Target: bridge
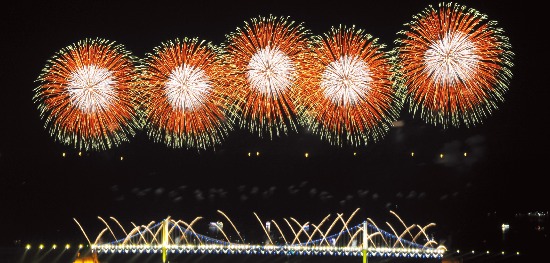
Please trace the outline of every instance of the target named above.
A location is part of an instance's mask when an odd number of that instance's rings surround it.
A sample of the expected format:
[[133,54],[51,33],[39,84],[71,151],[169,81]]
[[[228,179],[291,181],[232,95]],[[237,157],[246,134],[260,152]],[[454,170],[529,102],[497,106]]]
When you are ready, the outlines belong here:
[[[115,218],[109,217],[118,227],[114,230],[105,219],[98,217],[106,226],[92,242],[78,221],[75,219],[90,245],[92,252],[96,253],[119,254],[144,254],[161,253],[165,263],[169,254],[216,254],[239,255],[336,256],[361,256],[366,263],[369,257],[384,257],[429,258],[438,259],[442,258],[447,249],[428,235],[427,231],[434,223],[422,226],[416,224],[406,225],[396,213],[389,211],[399,219],[401,232],[397,232],[395,227],[386,222],[391,232],[386,231],[378,227],[372,219],[368,218],[359,224],[349,225],[358,208],[346,220],[343,214],[338,214],[332,221],[329,214],[318,224],[307,222],[301,223],[293,217],[283,219],[284,223],[280,224],[273,220],[263,222],[258,215],[254,214],[261,227],[262,238],[256,242],[246,242],[241,233],[226,214],[218,209],[218,211],[233,228],[224,230],[222,221],[210,222],[209,229],[219,237],[215,238],[200,234],[195,231],[196,225],[203,217],[197,217],[189,222],[168,217],[158,222],[152,221],[146,225],[137,225],[132,223],[133,228],[128,232]],[[115,230],[124,232],[122,239],[116,237]],[[233,233],[234,238],[227,235]]]

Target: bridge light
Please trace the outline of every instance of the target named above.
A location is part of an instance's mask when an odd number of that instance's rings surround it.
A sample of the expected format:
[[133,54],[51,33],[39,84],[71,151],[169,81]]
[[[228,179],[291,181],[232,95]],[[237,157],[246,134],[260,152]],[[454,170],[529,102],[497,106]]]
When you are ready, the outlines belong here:
[[487,251],[486,250],[486,254],[489,254],[491,252]]
[[64,151],[62,154],[62,157],[65,157],[66,155],[66,153]]
[[251,153],[249,151],[248,154],[249,158],[251,155]]
[[57,247],[57,245],[55,244],[53,244],[52,249],[56,249]]
[[306,152],[304,156],[306,157],[304,158],[308,158],[309,154],[309,153]]
[[78,155],[81,156],[82,156],[82,152],[79,152]]
[[517,250],[516,255],[519,255],[521,253],[518,251]]
[[503,251],[500,253],[503,255],[506,253]]
[[467,157],[467,152],[464,152],[464,157]]
[[411,152],[411,157],[414,157],[415,153],[413,152]]
[[258,152],[256,152],[256,156],[259,156],[261,154]]
[[43,243],[42,245],[41,243],[39,246],[39,250],[40,248],[42,250],[44,247]]
[[65,247],[65,249],[70,249],[70,244],[66,244]]
[[31,245],[29,244],[28,244],[24,247],[28,250],[31,249]]
[[79,244],[79,249],[82,249],[83,247],[83,245],[81,244]]
[[443,157],[444,159],[444,154],[442,152],[440,155],[441,160]]

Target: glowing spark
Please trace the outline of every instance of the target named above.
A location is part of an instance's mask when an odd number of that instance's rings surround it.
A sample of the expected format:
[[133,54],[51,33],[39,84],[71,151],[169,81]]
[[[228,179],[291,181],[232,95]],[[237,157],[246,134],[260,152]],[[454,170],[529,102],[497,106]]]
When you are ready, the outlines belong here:
[[67,89],[71,103],[87,114],[102,110],[108,109],[115,99],[116,94],[114,87],[115,83],[113,75],[107,68],[100,68],[95,65],[85,65],[72,73],[68,81]]
[[396,66],[401,74],[399,83],[404,86],[409,109],[415,116],[418,112],[426,122],[445,127],[473,126],[481,122],[497,109],[498,103],[503,102],[512,76],[511,70],[513,54],[510,45],[501,28],[496,28],[496,21],[487,21],[487,16],[473,9],[457,4],[441,3],[438,10],[430,6],[414,17],[414,20],[407,24],[407,29],[398,33],[403,37],[396,40]]
[[223,56],[227,66],[228,82],[233,90],[227,98],[226,110],[230,116],[233,123],[260,136],[267,135],[271,138],[297,131],[297,122],[295,99],[296,92],[304,83],[304,70],[307,66],[310,49],[308,35],[311,33],[302,26],[282,17],[269,16],[253,18],[250,23],[246,22],[244,27],[240,28],[228,36],[227,40],[223,45]]
[[201,42],[197,39],[185,39],[165,42],[155,48],[153,54],[148,54],[143,66],[143,74],[145,109],[145,128],[150,138],[157,142],[161,142],[172,148],[196,148],[201,149],[212,148],[221,143],[227,135],[231,127],[227,122],[224,112],[224,99],[230,91],[224,80],[225,75],[225,69],[219,59],[217,48],[210,43]]
[[468,39],[466,35],[460,32],[448,32],[443,38],[432,43],[425,53],[424,58],[425,64],[424,73],[432,76],[435,82],[441,85],[456,85],[462,81],[468,81],[475,72],[478,67],[479,59],[475,45]]
[[175,108],[179,110],[193,110],[198,107],[206,101],[207,95],[212,91],[212,86],[210,81],[204,70],[188,65],[184,63],[173,70],[168,77],[168,81],[165,86],[165,92],[168,102]]
[[75,148],[85,150],[105,150],[129,140],[140,127],[138,110],[139,106],[138,93],[139,80],[136,68],[137,59],[125,50],[124,46],[102,39],[86,39],[60,50],[47,63],[38,79],[40,85],[34,89],[35,94],[33,100],[37,103],[41,118],[45,121],[45,127],[57,141]]
[[389,53],[384,51],[385,46],[376,39],[360,30],[353,27],[340,26],[339,28],[333,28],[323,36],[313,37],[314,54],[311,58],[310,66],[306,70],[307,84],[298,90],[297,100],[299,119],[301,124],[331,144],[341,146],[345,144],[353,146],[363,146],[370,142],[379,140],[386,134],[396,119],[402,106],[401,99],[401,93],[398,89],[399,85],[394,85],[395,74]]
[[345,55],[337,60],[330,63],[323,72],[320,87],[326,98],[330,100],[335,104],[340,104],[344,106],[352,106],[358,103],[362,97],[366,95],[370,89],[369,85],[373,80],[367,64],[356,56]]
[[293,75],[295,71],[295,69],[289,57],[285,54],[276,48],[272,48],[268,47],[258,50],[252,57],[248,66],[247,77],[251,87],[255,90],[263,95],[276,98],[290,88],[295,78]]

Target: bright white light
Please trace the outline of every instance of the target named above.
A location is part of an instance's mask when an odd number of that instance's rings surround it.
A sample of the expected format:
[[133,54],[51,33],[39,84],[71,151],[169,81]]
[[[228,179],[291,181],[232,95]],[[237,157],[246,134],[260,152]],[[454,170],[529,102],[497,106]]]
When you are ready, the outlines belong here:
[[109,107],[115,99],[116,95],[115,86],[116,82],[111,71],[105,68],[98,67],[94,65],[87,65],[78,69],[72,73],[68,81],[67,89],[71,104],[77,107],[85,113],[92,113]]
[[325,97],[336,104],[346,106],[357,104],[367,94],[370,89],[370,84],[373,80],[372,75],[368,66],[365,62],[356,56],[352,56],[344,55],[337,60],[332,62],[327,66],[322,75],[322,79],[320,85]]
[[169,103],[174,108],[182,111],[187,110],[192,110],[202,105],[206,99],[207,95],[211,92],[212,88],[211,82],[204,70],[184,63],[172,71],[164,88],[165,94]]
[[247,72],[247,77],[251,87],[261,94],[275,98],[281,93],[290,88],[295,79],[295,68],[290,58],[284,53],[277,48],[266,47],[259,50],[252,56],[248,65]]
[[478,66],[480,58],[476,53],[476,45],[468,39],[468,35],[458,32],[448,32],[440,39],[432,43],[424,55],[425,72],[433,78],[436,83],[442,84],[455,85],[460,82],[470,79]]
[[503,223],[501,227],[502,229],[502,231],[503,233],[508,231],[510,227],[509,224]]

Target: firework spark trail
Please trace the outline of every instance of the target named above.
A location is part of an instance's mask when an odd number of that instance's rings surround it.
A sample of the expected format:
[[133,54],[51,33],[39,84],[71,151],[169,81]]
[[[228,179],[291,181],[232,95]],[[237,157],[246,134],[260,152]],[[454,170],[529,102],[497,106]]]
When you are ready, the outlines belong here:
[[228,36],[223,46],[224,59],[234,91],[228,99],[227,109],[236,125],[260,136],[267,134],[270,138],[287,134],[297,131],[296,108],[293,97],[304,81],[303,71],[311,54],[309,46],[309,31],[300,24],[296,24],[283,17],[270,16],[254,18]]
[[34,91],[33,101],[37,103],[41,118],[45,121],[45,126],[51,136],[61,143],[83,150],[104,150],[119,145],[135,135],[135,131],[139,128],[138,113],[138,94],[137,88],[139,81],[136,65],[137,60],[124,46],[108,40],[99,39],[85,39],[60,50],[49,60],[37,80],[40,84]]
[[414,17],[413,21],[405,25],[408,29],[398,33],[402,38],[396,40],[396,65],[399,66],[403,83],[406,89],[406,100],[410,106],[409,111],[420,116],[426,122],[444,127],[474,126],[488,117],[504,99],[504,95],[507,91],[512,75],[511,71],[513,54],[508,39],[501,28],[496,28],[496,21],[488,21],[486,16],[473,9],[456,4],[441,3],[438,10],[430,6]]
[[389,53],[384,51],[385,46],[376,39],[362,30],[351,27],[340,26],[321,36],[313,36],[313,49],[315,53],[307,70],[308,82],[296,97],[300,123],[332,144],[341,146],[347,144],[354,146],[366,145],[369,141],[376,141],[384,137],[391,125],[397,118],[402,105],[400,94],[393,82],[394,74]]
[[225,69],[219,59],[217,47],[209,43],[195,39],[184,39],[165,42],[155,48],[153,54],[147,54],[143,67],[144,98],[146,126],[145,127],[150,138],[157,142],[162,142],[172,148],[197,148],[204,149],[213,147],[225,139],[231,127],[227,122],[222,106],[226,105],[223,101],[229,89],[223,79]]

